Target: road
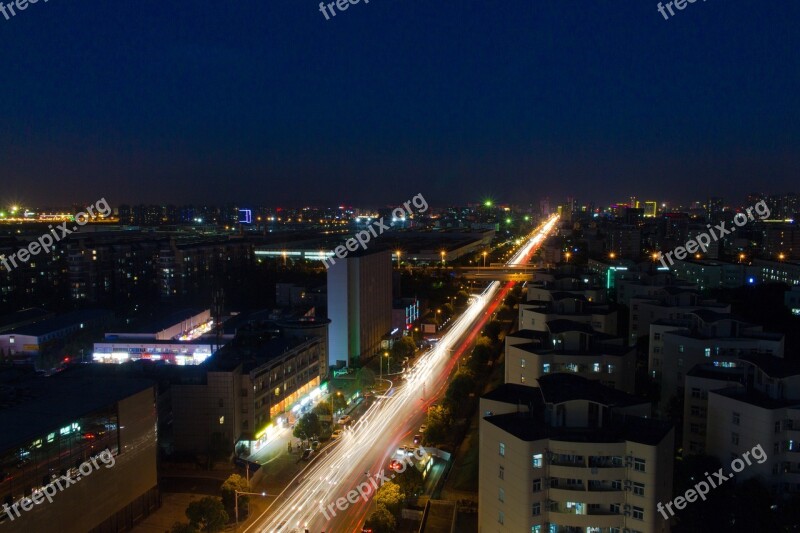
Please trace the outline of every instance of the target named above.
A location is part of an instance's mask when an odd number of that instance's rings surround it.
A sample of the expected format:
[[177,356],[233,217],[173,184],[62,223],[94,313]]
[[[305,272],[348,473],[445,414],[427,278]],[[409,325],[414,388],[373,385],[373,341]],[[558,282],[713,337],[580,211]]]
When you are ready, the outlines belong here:
[[[306,528],[310,533],[359,532],[372,503],[371,497],[342,504],[341,500],[362,483],[374,480],[373,485],[380,484],[382,470],[387,479],[392,477],[386,466],[400,443],[416,433],[428,407],[441,393],[450,372],[463,351],[479,333],[515,282],[492,282],[453,323],[434,348],[420,356],[416,364],[406,374],[405,383],[396,387],[390,397],[377,400],[350,430],[299,474],[271,505],[245,532],[303,532]],[[525,264],[558,219],[553,217],[540,227],[509,261],[509,265]],[[336,508],[337,499],[344,509]]]

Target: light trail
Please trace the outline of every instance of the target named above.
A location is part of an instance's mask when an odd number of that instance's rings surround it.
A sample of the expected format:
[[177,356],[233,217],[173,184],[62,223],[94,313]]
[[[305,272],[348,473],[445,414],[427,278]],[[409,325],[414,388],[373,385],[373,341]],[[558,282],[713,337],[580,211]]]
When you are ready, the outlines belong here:
[[[434,384],[451,369],[461,352],[478,333],[502,299],[494,296],[504,296],[514,283],[493,281],[453,323],[434,348],[421,355],[413,368],[406,372],[406,382],[396,388],[393,396],[377,400],[351,429],[345,431],[338,443],[329,447],[326,455],[319,457],[293,480],[265,512],[269,517],[261,517],[243,531],[258,531],[264,533],[303,531],[307,529],[312,533],[340,531],[360,531],[360,523],[370,504],[359,499],[344,511],[333,508],[338,521],[346,520],[348,524],[333,528],[323,511],[367,479],[365,472],[373,475],[385,466],[388,458],[395,453],[399,435],[407,435],[409,424],[437,394]],[[554,215],[536,230],[525,245],[516,252],[506,265],[525,264],[556,223],[559,218]],[[461,348],[452,357],[449,352],[459,344]],[[347,517],[348,509],[358,517]],[[470,333],[466,342],[462,339]]]

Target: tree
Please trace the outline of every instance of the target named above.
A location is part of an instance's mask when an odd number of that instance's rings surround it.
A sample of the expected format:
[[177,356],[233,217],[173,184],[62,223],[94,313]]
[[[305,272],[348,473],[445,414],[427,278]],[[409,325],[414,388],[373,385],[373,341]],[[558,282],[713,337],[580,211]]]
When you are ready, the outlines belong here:
[[324,401],[317,404],[312,411],[314,413],[319,416],[330,416],[332,415],[330,403]]
[[442,313],[447,317],[452,317],[455,312],[454,306],[450,303],[448,302],[442,306]]
[[[221,496],[224,507],[229,514],[233,513],[235,508],[235,491],[245,492],[249,492],[251,489],[249,482],[244,478],[238,474],[233,474],[221,485]],[[240,511],[246,508],[249,501],[248,496],[244,495],[239,496],[239,505]]]
[[407,498],[414,497],[422,494],[424,490],[424,480],[421,472],[414,465],[409,465],[404,472],[396,474],[395,481]]
[[170,533],[198,533],[198,531],[193,525],[189,523],[175,522],[170,530]]
[[468,368],[476,374],[480,374],[485,371],[487,365],[494,353],[491,340],[487,336],[482,336],[477,339],[471,356],[467,364]]
[[384,506],[379,504],[376,509],[367,519],[365,523],[365,528],[370,529],[375,533],[394,533],[396,530],[397,523],[395,518],[389,510]]
[[476,382],[470,372],[459,372],[452,380],[445,394],[445,402],[452,412],[459,414],[469,407],[470,399],[469,395],[474,392],[476,386]]
[[229,519],[229,515],[225,510],[221,501],[217,498],[208,496],[196,501],[191,502],[186,510],[186,516],[189,518],[191,526],[204,532],[214,533],[222,530]]
[[378,490],[375,497],[377,504],[385,506],[392,514],[395,518],[399,517],[401,512],[405,495],[398,484],[390,481],[383,484]]
[[391,355],[396,361],[402,361],[406,357],[410,357],[414,355],[416,349],[416,345],[413,339],[407,336],[404,336],[397,340],[392,344]]
[[492,343],[500,341],[500,336],[504,329],[504,325],[500,322],[496,320],[493,320],[486,324],[484,331],[487,338],[488,337]]
[[321,425],[318,417],[314,412],[309,412],[304,415],[296,422],[293,434],[295,437],[303,440],[309,439],[316,435],[319,435],[321,431]]
[[452,424],[449,411],[445,406],[433,406],[428,409],[427,418],[427,428],[423,436],[424,443],[428,445],[436,445],[448,439]]
[[375,377],[375,373],[367,367],[363,367],[358,369],[356,373],[356,383],[359,390],[364,390],[364,389],[373,387],[376,381]]

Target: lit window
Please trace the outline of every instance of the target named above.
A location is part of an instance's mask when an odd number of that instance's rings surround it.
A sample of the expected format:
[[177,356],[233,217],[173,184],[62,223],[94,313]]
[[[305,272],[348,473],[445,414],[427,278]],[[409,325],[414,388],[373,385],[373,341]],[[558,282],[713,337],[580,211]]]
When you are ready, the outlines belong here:
[[543,464],[543,455],[541,454],[534,454],[532,457],[532,464],[533,468],[542,468]]
[[503,457],[505,456],[505,444],[503,443],[499,443],[499,455]]

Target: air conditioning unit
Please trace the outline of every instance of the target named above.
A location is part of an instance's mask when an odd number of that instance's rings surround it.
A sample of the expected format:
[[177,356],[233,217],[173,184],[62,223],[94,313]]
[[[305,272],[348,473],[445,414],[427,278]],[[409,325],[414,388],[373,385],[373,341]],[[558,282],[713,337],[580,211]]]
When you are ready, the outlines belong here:
[[624,486],[625,490],[630,490],[631,486],[631,481],[629,480],[625,480],[624,482]]
[[631,509],[631,505],[627,504],[625,504],[623,508],[627,515],[629,513]]

